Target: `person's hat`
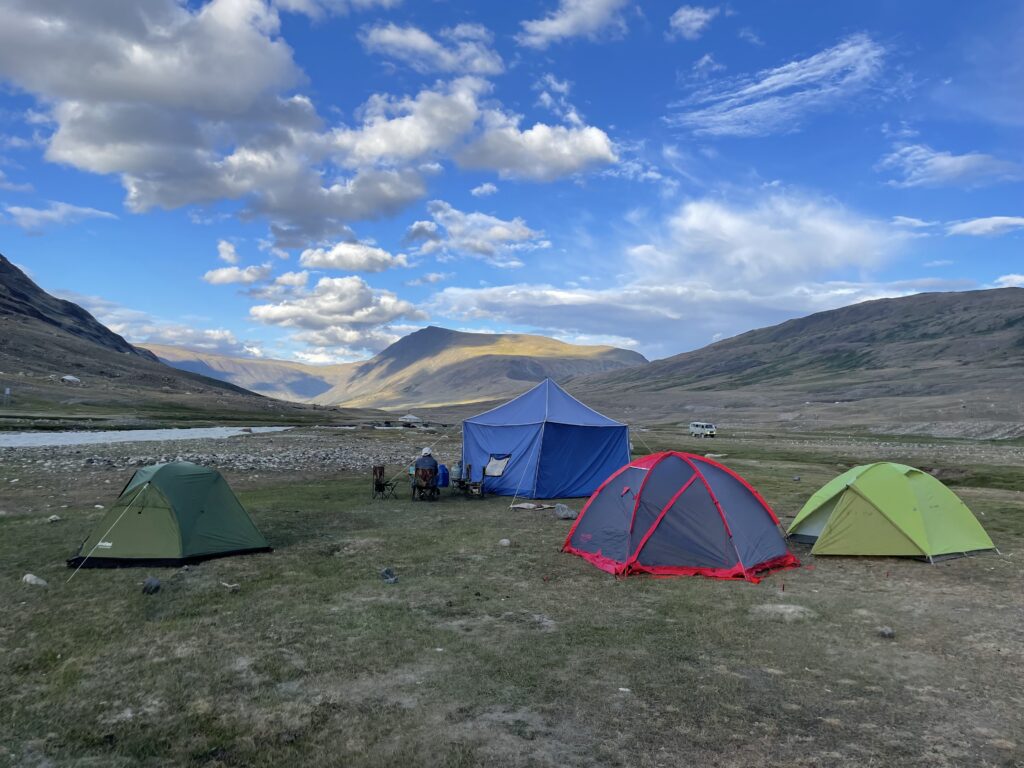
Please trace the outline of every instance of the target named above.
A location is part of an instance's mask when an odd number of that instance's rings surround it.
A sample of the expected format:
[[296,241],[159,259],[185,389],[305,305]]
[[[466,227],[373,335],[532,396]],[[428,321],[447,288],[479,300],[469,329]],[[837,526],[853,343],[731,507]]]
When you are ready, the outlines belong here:
[[431,448],[427,447],[422,450],[422,456],[430,456],[431,454]]

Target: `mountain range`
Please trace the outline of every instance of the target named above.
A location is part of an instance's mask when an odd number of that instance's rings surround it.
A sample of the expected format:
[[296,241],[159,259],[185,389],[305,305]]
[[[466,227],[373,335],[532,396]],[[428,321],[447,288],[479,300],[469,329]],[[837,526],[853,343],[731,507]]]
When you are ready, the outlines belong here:
[[[108,329],[78,305],[52,297],[4,257],[0,255],[0,385],[15,387],[24,412],[42,418],[61,413],[118,413],[130,418],[173,411],[176,418],[224,419],[261,414],[266,420],[330,421],[371,412],[350,409],[423,410],[453,420],[524,391],[547,376],[557,380],[588,403],[628,423],[719,420],[813,429],[839,425],[848,430],[919,431],[948,435],[1007,437],[1024,436],[1024,288],[924,294],[865,302],[751,331],[697,350],[650,362],[636,352],[604,346],[580,346],[534,335],[465,333],[431,326],[405,336],[367,361],[330,366],[309,366],[294,362],[228,357],[163,346],[137,347]],[[83,387],[67,388],[58,380],[67,373],[83,379]]]
[[644,365],[648,362],[640,353],[614,347],[576,345],[537,335],[468,333],[432,326],[410,333],[367,361],[329,366],[315,366],[292,362],[233,357],[195,352],[174,347],[151,345],[147,348],[171,366],[224,380],[271,397],[319,404],[402,409],[484,401],[514,393],[546,378],[562,381],[574,377]]

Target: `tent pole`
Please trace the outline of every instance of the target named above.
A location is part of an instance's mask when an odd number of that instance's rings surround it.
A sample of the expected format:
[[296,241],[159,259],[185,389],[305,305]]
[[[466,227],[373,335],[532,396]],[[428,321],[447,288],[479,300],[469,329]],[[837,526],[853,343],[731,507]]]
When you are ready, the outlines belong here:
[[95,550],[134,504],[148,487],[150,483],[147,482],[105,533],[100,537],[94,546],[65,583],[69,583],[83,566]]
[[529,459],[525,467],[518,484],[512,501],[509,507],[511,509],[515,503],[524,478],[529,468],[529,465],[533,458],[539,445],[543,439],[543,428],[541,434],[538,438],[537,438]]

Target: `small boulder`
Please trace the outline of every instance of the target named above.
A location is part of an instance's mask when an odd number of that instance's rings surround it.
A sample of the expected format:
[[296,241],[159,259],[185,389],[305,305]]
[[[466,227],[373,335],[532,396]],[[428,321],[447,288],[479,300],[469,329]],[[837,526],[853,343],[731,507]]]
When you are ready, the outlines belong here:
[[58,515],[54,514],[48,517],[48,522],[51,523],[55,523],[61,521],[62,518]]
[[498,545],[502,547],[510,547],[511,543],[510,539],[506,538],[503,538],[499,540]]
[[144,582],[142,590],[144,594],[152,595],[160,591],[161,583],[156,577],[147,577]]
[[576,520],[578,513],[562,503],[557,503],[553,512],[554,516],[558,519],[565,520]]
[[26,573],[22,578],[23,583],[35,586],[44,587],[48,587],[48,582],[45,580],[30,573]]
[[791,479],[795,482],[800,482],[801,480],[801,476],[799,475],[794,475]]
[[882,626],[877,629],[879,637],[886,639],[895,639],[896,634],[894,629],[888,626]]
[[380,571],[380,577],[385,584],[394,584],[398,582],[398,577],[392,568],[386,567]]

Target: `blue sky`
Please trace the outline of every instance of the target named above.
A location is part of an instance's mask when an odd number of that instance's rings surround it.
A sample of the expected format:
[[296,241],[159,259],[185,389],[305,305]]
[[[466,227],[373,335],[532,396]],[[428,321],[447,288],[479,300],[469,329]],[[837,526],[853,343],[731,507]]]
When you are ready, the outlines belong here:
[[1018,2],[737,2],[717,4],[575,0],[484,3],[399,0],[9,0],[0,7],[0,250],[48,289],[76,299],[130,340],[181,344],[203,350],[322,362],[360,359],[426,323],[470,330],[537,332],[576,342],[619,344],[661,358],[747,329],[869,298],[1024,284],[1024,7]]

